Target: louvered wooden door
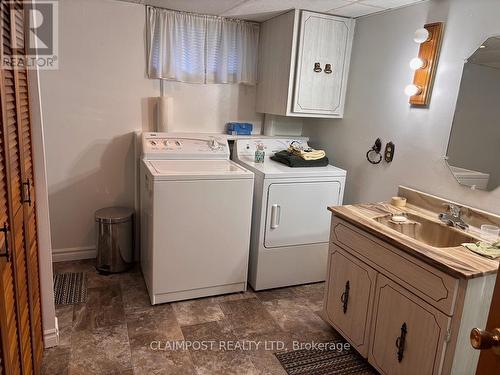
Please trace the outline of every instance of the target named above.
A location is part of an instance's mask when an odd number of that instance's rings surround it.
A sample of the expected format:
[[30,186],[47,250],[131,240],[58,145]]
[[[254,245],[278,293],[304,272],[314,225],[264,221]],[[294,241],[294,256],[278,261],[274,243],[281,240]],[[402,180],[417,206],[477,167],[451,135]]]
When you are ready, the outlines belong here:
[[[5,127],[4,121],[8,120],[10,114],[11,122],[13,117],[13,98],[12,75],[8,75],[3,69],[0,73],[1,80],[0,85],[0,156],[0,226],[3,230],[0,237],[0,284],[0,323],[2,354],[2,374],[21,374],[20,351],[21,347],[19,338],[18,307],[16,303],[17,290],[15,290],[13,258],[11,254],[12,241],[8,238],[10,234],[7,230],[11,224],[10,216],[11,208],[9,203],[11,193],[8,188],[9,184],[8,178],[7,155]],[[10,37],[6,32],[4,20],[10,16],[10,12],[7,6],[1,3],[2,37],[2,54],[9,53]],[[11,86],[6,92],[4,82],[11,81]]]
[[[41,363],[43,351],[43,341],[41,321],[41,304],[40,299],[38,251],[37,239],[34,186],[34,176],[32,151],[31,123],[28,91],[29,93],[27,69],[20,68],[14,71],[16,91],[17,127],[20,162],[21,181],[21,202],[23,206],[23,219],[24,243],[28,274],[28,285],[32,343],[34,366],[39,369]],[[19,6],[11,15],[12,26],[11,31],[14,46],[19,54],[25,54],[25,11]]]
[[[10,230],[10,238],[13,284],[13,296],[17,334],[16,341],[2,330],[2,340],[5,335],[8,341],[15,341],[17,345],[18,361],[16,372],[24,374],[37,374],[40,370],[43,351],[37,241],[33,179],[34,175],[32,159],[31,128],[28,89],[28,75],[26,69],[18,67],[14,69],[1,69],[0,91],[2,108],[2,150],[5,165],[6,209],[8,213],[8,226]],[[1,2],[1,26],[2,52],[4,57],[12,55],[22,57],[25,53],[25,13],[22,3],[19,1],[14,4]],[[3,372],[10,374],[6,365]],[[5,346],[1,346],[5,357]]]

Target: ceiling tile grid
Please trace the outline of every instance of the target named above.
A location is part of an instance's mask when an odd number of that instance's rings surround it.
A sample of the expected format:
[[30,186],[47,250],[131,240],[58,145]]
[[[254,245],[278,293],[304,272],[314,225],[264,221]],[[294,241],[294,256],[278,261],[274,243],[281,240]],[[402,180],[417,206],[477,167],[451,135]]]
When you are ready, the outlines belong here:
[[270,18],[287,10],[295,8],[329,13],[341,16],[356,18],[376,13],[390,9],[406,6],[428,0],[120,0],[131,2],[150,5],[169,9],[206,14],[210,14],[256,21],[261,22]]

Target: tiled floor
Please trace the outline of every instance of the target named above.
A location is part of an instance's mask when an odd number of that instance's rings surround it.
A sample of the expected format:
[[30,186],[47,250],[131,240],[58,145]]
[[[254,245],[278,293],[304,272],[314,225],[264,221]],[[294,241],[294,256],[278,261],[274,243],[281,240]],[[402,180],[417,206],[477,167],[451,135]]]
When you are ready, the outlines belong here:
[[[270,347],[276,341],[281,342],[292,350],[294,342],[327,341],[338,335],[317,315],[322,305],[323,283],[259,292],[248,292],[154,306],[150,305],[146,289],[140,271],[136,270],[127,273],[105,276],[97,274],[91,261],[54,263],[55,272],[86,272],[88,279],[88,297],[87,304],[58,306],[56,311],[59,322],[61,341],[59,346],[45,351],[42,374],[49,374],[204,374],[285,374]],[[186,342],[201,345],[203,340],[212,350],[197,350],[193,347],[187,350],[151,350],[151,343],[163,345],[162,349],[174,342]],[[250,350],[223,350],[221,346],[230,344],[240,342],[258,342],[261,347]]]

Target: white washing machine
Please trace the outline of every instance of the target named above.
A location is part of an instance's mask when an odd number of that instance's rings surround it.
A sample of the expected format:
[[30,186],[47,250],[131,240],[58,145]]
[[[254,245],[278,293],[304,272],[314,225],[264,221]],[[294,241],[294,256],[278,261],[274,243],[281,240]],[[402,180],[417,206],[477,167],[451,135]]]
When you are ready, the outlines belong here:
[[[324,167],[291,168],[283,164],[271,160],[270,155],[287,148],[294,139],[264,139],[237,140],[233,152],[233,160],[255,173],[254,196],[249,271],[249,282],[254,289],[258,290],[323,281],[325,281],[331,216],[326,207],[342,204],[346,175],[346,171],[331,165]],[[266,154],[264,163],[254,163],[255,148],[259,144],[264,144]],[[297,142],[307,142],[302,139]]]
[[229,148],[225,136],[181,135],[162,133],[145,133],[142,140],[143,158],[141,165],[141,265],[152,304],[162,303],[246,290],[253,188],[253,174],[229,159]]

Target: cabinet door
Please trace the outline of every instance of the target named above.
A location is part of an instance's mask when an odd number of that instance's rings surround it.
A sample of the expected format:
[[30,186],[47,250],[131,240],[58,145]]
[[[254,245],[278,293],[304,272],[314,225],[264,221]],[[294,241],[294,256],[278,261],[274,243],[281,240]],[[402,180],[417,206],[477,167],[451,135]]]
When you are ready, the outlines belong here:
[[[294,91],[293,112],[299,113],[341,117],[343,113],[344,101],[347,79],[354,21],[350,19],[303,11],[301,18],[301,25],[299,37],[299,45],[297,53],[297,65]],[[318,63],[321,70],[314,67]],[[328,63],[330,68],[326,68]]]
[[372,307],[375,291],[376,271],[367,265],[343,251],[337,246],[332,244],[328,265],[327,288],[325,306],[326,314],[330,322],[356,349],[362,355],[366,357],[368,353],[369,327]]
[[442,357],[446,344],[447,330],[449,326],[450,318],[429,305],[425,302],[383,276],[379,274],[377,280],[377,287],[372,326],[371,341],[369,355],[369,362],[382,374],[418,375],[423,374],[439,374],[442,366]]

